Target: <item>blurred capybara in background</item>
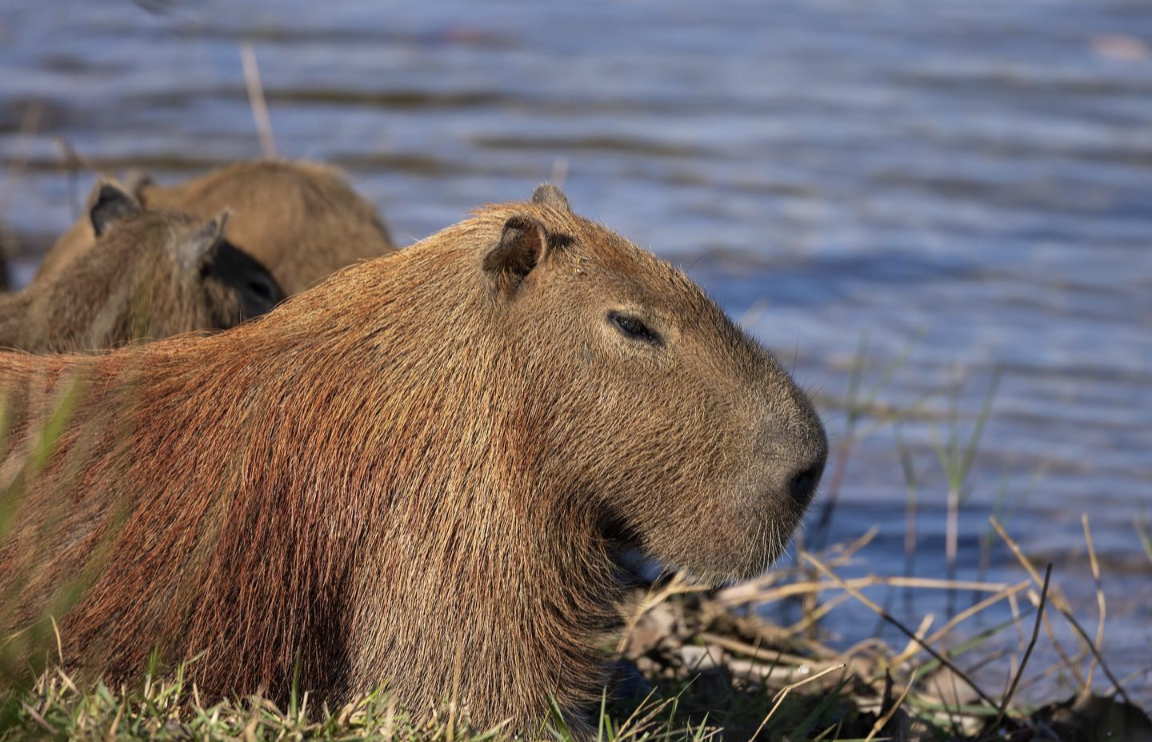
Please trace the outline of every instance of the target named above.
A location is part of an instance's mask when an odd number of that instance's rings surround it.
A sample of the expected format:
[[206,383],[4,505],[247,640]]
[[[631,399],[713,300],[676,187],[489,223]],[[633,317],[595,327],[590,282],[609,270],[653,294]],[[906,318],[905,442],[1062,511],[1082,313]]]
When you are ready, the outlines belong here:
[[[758,575],[780,554],[813,494],[826,460],[827,438],[810,402],[771,355],[740,331],[687,276],[603,227],[573,214],[560,191],[545,185],[528,202],[494,206],[401,252],[348,269],[253,322],[215,336],[175,339],[95,358],[0,355],[0,389],[13,396],[13,432],[0,472],[13,478],[67,379],[80,377],[84,392],[54,457],[30,485],[7,552],[0,552],[0,584],[24,563],[31,570],[18,611],[33,621],[49,596],[96,561],[94,584],[60,624],[66,665],[119,682],[140,672],[154,647],[169,661],[207,652],[187,669],[203,694],[288,693],[299,657],[300,688],[333,702],[384,684],[418,717],[452,696],[481,727],[511,719],[511,729],[532,733],[555,698],[583,740],[589,731],[580,711],[599,698],[604,634],[618,626],[625,597],[620,555],[634,548],[709,585]],[[56,522],[41,513],[59,501],[71,503]]]
[[284,295],[265,268],[223,239],[226,211],[208,219],[162,210],[146,210],[115,181],[103,180],[92,189],[87,217],[97,240],[53,277],[41,279],[20,292],[0,295],[0,347],[36,352],[71,352],[101,350],[141,338],[158,338],[199,330],[225,329],[271,309]]
[[[337,270],[358,261],[378,257],[396,250],[385,226],[373,207],[352,189],[337,169],[312,162],[252,161],[230,165],[180,185],[163,187],[137,175],[134,186],[135,195],[146,208],[175,209],[208,219],[226,209],[231,213],[225,234],[230,242],[266,266],[288,296],[310,287]],[[83,219],[71,227],[46,256],[37,278],[52,276],[92,244],[92,231]]]
[[7,258],[8,243],[4,227],[0,224],[0,291],[6,291],[10,283]]

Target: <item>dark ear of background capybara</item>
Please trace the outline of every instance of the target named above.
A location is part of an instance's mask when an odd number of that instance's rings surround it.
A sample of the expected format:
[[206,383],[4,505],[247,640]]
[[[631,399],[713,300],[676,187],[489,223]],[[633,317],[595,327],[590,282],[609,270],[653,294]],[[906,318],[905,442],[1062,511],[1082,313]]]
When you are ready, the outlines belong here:
[[534,734],[554,698],[581,739],[592,738],[583,712],[599,699],[606,672],[601,646],[626,607],[620,555],[635,549],[708,585],[758,575],[781,553],[821,478],[828,445],[811,403],[771,355],[740,331],[684,274],[601,226],[572,213],[560,191],[545,186],[528,202],[495,206],[389,257],[353,266],[254,321],[215,336],[177,338],[92,358],[0,354],[0,388],[11,397],[13,425],[0,471],[3,487],[21,472],[54,400],[72,383],[82,384],[81,400],[52,460],[28,487],[7,550],[0,553],[0,582],[22,575],[20,622],[33,621],[59,587],[89,570],[93,584],[60,622],[64,660],[73,671],[118,683],[138,676],[155,647],[169,662],[205,652],[188,670],[203,695],[287,694],[299,660],[299,689],[335,703],[384,684],[418,718],[453,697],[481,727],[511,719],[511,730]]
[[265,268],[223,239],[227,215],[226,211],[207,219],[158,209],[143,209],[135,197],[114,181],[102,180],[93,188],[86,218],[96,241],[52,277],[36,281],[20,292],[0,295],[0,346],[37,353],[99,351],[138,339],[167,337],[186,332],[229,328],[269,310],[283,298],[283,293]]
[[[267,267],[287,296],[313,286],[337,270],[361,260],[383,256],[396,250],[386,227],[372,206],[352,189],[338,170],[315,162],[251,161],[225,166],[206,175],[176,186],[160,186],[146,177],[136,176],[131,183],[135,195],[146,208],[173,209],[208,219],[226,209],[231,213],[226,232],[228,241]],[[54,275],[92,244],[93,233],[86,219],[73,224],[46,255],[36,280]]]

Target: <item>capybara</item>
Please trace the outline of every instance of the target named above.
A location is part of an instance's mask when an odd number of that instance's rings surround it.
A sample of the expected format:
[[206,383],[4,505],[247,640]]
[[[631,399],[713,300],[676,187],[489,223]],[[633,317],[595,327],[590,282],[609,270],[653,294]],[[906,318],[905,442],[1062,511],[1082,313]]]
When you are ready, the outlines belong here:
[[[249,161],[226,166],[180,185],[164,187],[139,174],[132,179],[134,194],[146,208],[174,209],[207,219],[227,209],[231,214],[225,231],[228,241],[267,267],[287,295],[295,294],[319,282],[335,271],[360,260],[378,257],[396,251],[387,229],[373,207],[352,189],[336,169],[310,162]],[[79,220],[58,241],[44,259],[37,278],[53,276],[92,244],[93,234],[88,220]]]
[[2,225],[0,225],[0,291],[6,291],[10,283],[7,256],[8,246],[5,231]]
[[101,350],[141,338],[159,338],[192,331],[229,328],[266,311],[283,298],[283,293],[263,266],[227,242],[223,236],[227,216],[226,211],[209,220],[159,209],[142,209],[137,201],[115,181],[100,181],[93,190],[87,215],[97,241],[58,275],[38,281],[18,293],[0,294],[0,347],[36,352],[75,352]]
[[[250,323],[214,336],[179,338],[94,358],[0,355],[0,390],[12,395],[13,430],[1,471],[11,479],[27,469],[22,459],[65,387],[83,389],[54,456],[27,485],[25,501],[8,549],[0,554],[0,583],[22,562],[32,565],[19,611],[26,624],[61,584],[89,568],[95,582],[61,622],[64,659],[73,668],[120,681],[140,673],[154,648],[169,661],[205,652],[188,670],[203,694],[287,693],[299,661],[299,688],[334,703],[384,684],[418,717],[451,697],[482,727],[510,719],[513,730],[536,731],[554,698],[583,739],[589,731],[581,714],[605,682],[602,643],[619,624],[626,593],[621,555],[633,549],[710,585],[759,575],[780,554],[813,494],[826,460],[827,438],[810,402],[771,355],[740,331],[687,276],[607,229],[572,213],[559,190],[543,185],[529,202],[493,206],[392,256],[353,266]],[[60,501],[70,503],[57,520],[42,513]]]

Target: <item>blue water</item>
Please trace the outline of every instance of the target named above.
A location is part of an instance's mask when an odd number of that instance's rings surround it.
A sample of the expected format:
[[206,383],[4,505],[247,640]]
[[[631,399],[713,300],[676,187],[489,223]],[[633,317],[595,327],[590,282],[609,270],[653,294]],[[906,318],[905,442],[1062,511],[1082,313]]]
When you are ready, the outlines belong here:
[[[865,334],[865,392],[904,354],[908,358],[877,391],[847,465],[831,539],[854,538],[876,523],[881,533],[859,556],[859,572],[902,571],[907,488],[889,412],[904,410],[900,432],[917,469],[917,574],[943,577],[944,481],[933,447],[955,430],[967,436],[995,367],[1004,372],[966,488],[961,521],[961,576],[975,577],[988,515],[1003,492],[1013,534],[1037,562],[1054,561],[1058,581],[1093,634],[1097,615],[1079,517],[1089,513],[1109,602],[1108,659],[1138,697],[1152,688],[1152,563],[1142,552],[1134,522],[1152,514],[1152,5],[1122,0],[795,0],[700,3],[683,0],[565,3],[421,3],[183,0],[154,15],[126,0],[84,4],[7,0],[0,12],[0,220],[19,238],[13,249],[17,280],[27,280],[44,245],[71,220],[93,177],[68,173],[61,143],[112,171],[143,165],[164,183],[259,151],[240,66],[239,44],[254,43],[280,154],[338,162],[383,213],[402,243],[414,241],[454,222],[479,203],[526,197],[542,179],[561,179],[574,207],[679,263],[780,356],[819,398],[835,443],[846,443],[848,379]],[[870,623],[854,606],[832,613],[826,627],[851,642]],[[990,579],[1015,580],[1022,574],[1002,545],[993,552]],[[911,621],[945,609],[941,596],[919,595]]]

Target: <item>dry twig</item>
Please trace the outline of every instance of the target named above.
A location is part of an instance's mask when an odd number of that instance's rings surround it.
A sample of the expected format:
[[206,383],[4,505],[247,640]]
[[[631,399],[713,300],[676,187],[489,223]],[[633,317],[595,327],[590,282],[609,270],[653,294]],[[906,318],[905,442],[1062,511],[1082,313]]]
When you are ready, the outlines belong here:
[[808,678],[788,685],[779,691],[774,698],[774,704],[749,741],[754,742],[761,732],[780,706],[789,693],[794,689],[812,682],[830,673],[845,667],[845,664],[838,664],[815,674]]
[[[1068,604],[1056,594],[1052,594],[1051,598],[1058,611],[1063,615],[1068,623],[1086,644],[1101,668],[1112,683],[1116,693],[1120,695],[1126,703],[1131,703],[1130,698],[1100,653],[1098,648],[1074,616]],[[990,521],[999,534],[1016,556],[1038,585],[1042,582],[1037,572],[1031,562],[1023,553],[1020,547],[1006,532],[994,516]],[[1053,640],[1055,645],[1055,636]]]
[[809,562],[821,572],[836,582],[844,589],[886,621],[894,626],[908,637],[919,644],[935,659],[954,673],[962,680],[987,704],[993,708],[997,708],[995,701],[986,693],[963,671],[942,654],[920,639],[906,626],[826,567],[826,566],[810,554],[803,552],[802,557]]
[[271,159],[277,156],[276,148],[269,114],[264,94],[254,49],[252,42],[245,42],[241,45],[240,53],[247,91],[261,146],[263,157]]
[[1001,703],[994,728],[998,728],[1006,714],[1008,706],[1015,692],[1037,642],[1044,612],[1047,601],[1052,568],[1053,564],[1049,563],[1046,568],[1044,580],[1031,639],[1026,649],[1018,669]]

